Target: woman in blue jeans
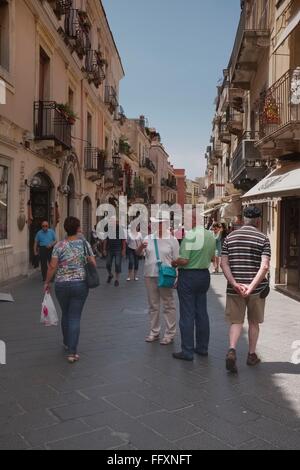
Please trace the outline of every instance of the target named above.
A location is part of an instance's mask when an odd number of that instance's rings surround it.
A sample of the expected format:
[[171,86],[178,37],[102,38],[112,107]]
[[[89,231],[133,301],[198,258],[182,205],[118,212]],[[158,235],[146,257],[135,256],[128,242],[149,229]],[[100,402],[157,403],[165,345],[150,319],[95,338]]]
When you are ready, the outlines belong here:
[[[68,362],[73,363],[79,360],[79,356],[77,350],[79,340],[81,315],[89,292],[86,282],[85,263],[88,261],[96,266],[95,258],[92,250],[89,244],[78,237],[80,230],[80,221],[74,217],[68,217],[65,221],[64,226],[67,236],[64,240],[58,243],[53,251],[45,285],[45,291],[49,291],[51,280],[56,272],[55,292],[62,311],[62,330],[65,350],[68,351]],[[84,243],[86,243],[88,254],[86,259]]]

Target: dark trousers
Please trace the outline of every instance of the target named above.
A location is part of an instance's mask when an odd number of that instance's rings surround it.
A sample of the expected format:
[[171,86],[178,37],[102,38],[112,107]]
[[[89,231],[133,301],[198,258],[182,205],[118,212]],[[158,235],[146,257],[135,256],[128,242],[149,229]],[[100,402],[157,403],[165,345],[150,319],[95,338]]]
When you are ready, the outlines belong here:
[[68,347],[70,354],[76,354],[80,335],[80,325],[81,317],[85,302],[88,296],[89,290],[85,281],[75,281],[73,282],[64,282],[56,283],[55,288],[56,296],[62,311],[62,322],[61,322],[64,345]]
[[39,247],[39,253],[41,265],[41,269],[43,281],[47,280],[46,279],[48,267],[49,262],[50,263],[52,255],[53,248],[48,249],[47,247]]
[[135,249],[128,248],[128,253],[129,263],[128,270],[130,271],[135,270],[133,271],[137,272],[139,268],[139,258],[137,254]]
[[113,251],[109,250],[107,257],[106,268],[110,275],[112,271],[113,261],[115,261],[115,272],[118,274],[120,274],[122,270],[122,254],[121,250]]
[[[183,270],[179,270],[178,288],[178,292],[180,307],[180,325],[182,348],[183,353],[189,358],[193,358],[194,351],[206,354],[208,350],[210,334],[210,326],[207,307],[207,293],[210,286],[210,274],[208,270]],[[195,345],[195,338],[196,340],[196,348]]]

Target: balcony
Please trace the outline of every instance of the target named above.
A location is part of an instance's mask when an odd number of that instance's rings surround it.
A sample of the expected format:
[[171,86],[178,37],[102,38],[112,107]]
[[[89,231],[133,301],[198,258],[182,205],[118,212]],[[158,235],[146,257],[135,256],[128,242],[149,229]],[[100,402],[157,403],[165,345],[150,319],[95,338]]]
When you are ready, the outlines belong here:
[[234,110],[231,110],[230,112],[228,121],[227,126],[229,133],[233,135],[239,136],[242,134],[243,130],[243,116],[241,113]]
[[117,93],[114,87],[110,86],[106,86],[105,89],[105,104],[108,105],[109,112],[112,114],[114,114],[118,108],[119,106],[118,100]]
[[215,196],[215,184],[213,183],[211,183],[208,187],[205,192],[205,195],[207,199],[207,202],[214,200]]
[[219,158],[222,158],[223,154],[222,147],[220,140],[216,139],[214,139],[212,143],[211,153],[211,157],[213,161],[214,161]]
[[58,18],[59,19],[61,19],[61,16],[66,14],[72,7],[72,0],[49,0],[49,4],[50,3],[52,7],[54,12]]
[[150,171],[151,173],[155,174],[156,172],[156,167],[154,163],[148,158],[146,158],[141,162],[140,167],[143,168],[144,168]]
[[241,189],[245,191],[250,190],[259,181],[265,176],[267,168],[264,161],[263,161],[259,152],[255,145],[258,135],[254,132],[245,132],[243,135],[233,155],[230,171],[231,175],[231,181],[237,189]]
[[290,70],[283,75],[276,83],[263,94],[258,104],[259,112],[259,121],[260,139],[257,145],[262,153],[270,156],[279,157],[286,154],[300,151],[300,67],[295,70]]
[[228,123],[226,120],[222,120],[220,123],[219,132],[219,138],[222,143],[229,144],[231,143],[231,135],[228,128]]
[[76,51],[80,59],[83,59],[84,56],[90,48],[89,29],[86,23],[84,23],[81,11],[76,9],[69,9],[66,13],[64,27],[64,31],[63,31],[66,44],[70,46],[72,52]]
[[100,51],[92,50],[90,49],[86,51],[86,57],[84,71],[86,73],[87,79],[89,83],[93,83],[98,88],[102,84],[105,79],[106,75],[106,71],[105,71],[107,64],[105,60],[103,59]]
[[257,65],[261,57],[263,51],[270,46],[269,7],[269,1],[259,0],[250,1],[246,0],[244,6],[241,16],[231,57],[231,82],[237,87],[248,90],[250,89],[250,83],[254,73],[257,69]]
[[34,103],[34,127],[35,139],[39,141],[52,141],[56,145],[60,146],[65,150],[70,150],[72,146],[71,130],[72,126],[64,113],[59,110],[55,101],[39,101]]
[[85,148],[84,163],[84,167],[86,174],[88,178],[94,181],[103,177],[105,172],[106,152],[97,148],[90,147]]
[[173,179],[167,179],[166,182],[166,186],[170,189],[174,190],[175,191],[177,190],[177,186],[176,179],[175,180]]

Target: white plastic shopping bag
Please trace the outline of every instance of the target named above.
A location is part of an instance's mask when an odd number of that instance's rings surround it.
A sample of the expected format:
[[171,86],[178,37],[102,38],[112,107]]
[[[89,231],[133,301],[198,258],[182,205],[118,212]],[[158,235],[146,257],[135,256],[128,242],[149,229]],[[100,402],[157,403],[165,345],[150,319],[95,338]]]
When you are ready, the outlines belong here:
[[49,292],[46,292],[44,298],[42,305],[41,316],[41,323],[42,323],[46,326],[57,326],[58,324],[58,317],[54,303],[51,296]]

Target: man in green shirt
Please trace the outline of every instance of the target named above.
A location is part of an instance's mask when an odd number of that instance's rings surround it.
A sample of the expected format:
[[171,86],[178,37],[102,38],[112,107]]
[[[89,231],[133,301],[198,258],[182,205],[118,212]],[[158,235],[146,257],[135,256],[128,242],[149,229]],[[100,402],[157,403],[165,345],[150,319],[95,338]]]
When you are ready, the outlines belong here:
[[192,217],[192,230],[186,234],[181,246],[179,259],[173,262],[173,266],[179,268],[178,285],[178,293],[180,305],[180,325],[182,349],[180,352],[172,354],[174,358],[188,361],[192,361],[194,357],[194,353],[204,357],[208,355],[208,351],[210,332],[209,318],[207,308],[207,295],[210,285],[210,277],[209,268],[212,260],[215,254],[216,244],[213,234],[202,226],[197,226],[196,210],[193,210]]

